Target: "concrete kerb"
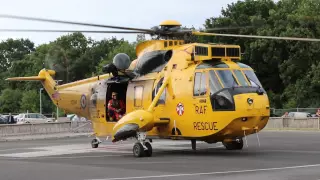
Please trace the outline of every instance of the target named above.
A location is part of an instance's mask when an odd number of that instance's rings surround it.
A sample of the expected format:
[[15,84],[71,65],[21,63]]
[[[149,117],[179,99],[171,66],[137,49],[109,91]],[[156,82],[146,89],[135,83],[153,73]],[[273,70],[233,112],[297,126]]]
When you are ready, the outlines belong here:
[[266,128],[261,131],[288,131],[303,132],[311,132],[309,131],[316,132],[320,132],[320,130],[318,129],[302,128]]

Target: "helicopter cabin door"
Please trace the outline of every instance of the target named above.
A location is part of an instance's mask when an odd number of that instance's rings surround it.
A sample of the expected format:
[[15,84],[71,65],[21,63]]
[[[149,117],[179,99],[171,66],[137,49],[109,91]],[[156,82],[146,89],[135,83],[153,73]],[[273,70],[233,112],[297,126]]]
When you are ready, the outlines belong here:
[[[167,88],[165,88],[160,97],[155,107],[154,114],[157,121],[157,122],[162,124],[162,122],[164,123],[168,123],[169,119],[170,120],[167,113],[165,111],[166,100],[168,92],[167,93]],[[164,78],[161,78],[156,84],[153,90],[152,91],[152,100],[154,99],[159,90],[163,83]]]
[[203,70],[204,69],[199,69],[198,71],[197,69],[194,75],[193,96],[193,102],[195,118],[196,118],[195,121],[201,121],[201,119],[205,119],[200,117],[202,116],[206,117],[205,116],[208,112],[210,109],[210,101],[208,95],[208,75],[207,71]]
[[142,109],[147,110],[152,101],[151,96],[152,87],[154,83],[154,79],[151,79],[147,80],[136,80],[129,83],[127,93],[127,103],[126,105],[127,113],[131,112],[135,110]]

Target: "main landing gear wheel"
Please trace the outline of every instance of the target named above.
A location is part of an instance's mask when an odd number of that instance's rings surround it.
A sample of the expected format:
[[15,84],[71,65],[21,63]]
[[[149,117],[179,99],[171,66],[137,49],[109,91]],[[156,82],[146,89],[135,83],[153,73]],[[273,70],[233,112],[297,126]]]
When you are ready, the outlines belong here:
[[241,139],[237,139],[236,141],[229,142],[227,143],[223,142],[223,144],[226,148],[228,150],[241,150],[243,147],[243,142],[242,137]]
[[134,144],[133,149],[133,155],[136,157],[143,157],[144,155],[144,149],[141,143],[139,142],[138,142]]
[[143,144],[139,142],[138,142],[134,144],[133,149],[133,155],[136,157],[151,157],[152,155],[152,147],[150,143],[149,142],[145,142],[143,147]]
[[151,157],[152,155],[152,147],[150,143],[145,141],[146,137],[146,133],[144,132],[138,132],[137,135],[138,142],[135,143],[133,147],[133,155],[136,157]]

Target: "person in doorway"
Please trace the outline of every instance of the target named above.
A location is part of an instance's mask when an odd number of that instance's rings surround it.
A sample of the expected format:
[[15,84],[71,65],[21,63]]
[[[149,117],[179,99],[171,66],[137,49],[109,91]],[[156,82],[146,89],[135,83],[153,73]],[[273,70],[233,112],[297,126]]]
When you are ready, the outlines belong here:
[[120,100],[117,98],[117,94],[116,92],[112,92],[112,98],[108,103],[108,114],[110,118],[110,121],[115,121],[113,120],[119,121],[117,120],[121,119],[125,112],[125,106],[122,100]]

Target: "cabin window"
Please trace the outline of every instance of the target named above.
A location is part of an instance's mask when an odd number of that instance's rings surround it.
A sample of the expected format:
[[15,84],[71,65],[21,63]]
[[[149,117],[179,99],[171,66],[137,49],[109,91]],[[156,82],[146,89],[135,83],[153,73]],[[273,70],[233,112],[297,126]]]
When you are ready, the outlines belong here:
[[[160,97],[156,105],[156,106],[160,104],[165,104],[167,91],[167,88],[165,88]],[[159,90],[163,83],[164,78],[162,78],[158,83],[154,90],[152,95],[152,99],[154,99]]]
[[249,85],[245,79],[244,75],[242,74],[240,70],[234,70],[234,74],[235,74],[238,80],[242,86],[249,86]]
[[38,118],[37,115],[38,114],[28,114],[28,118]]
[[194,96],[201,96],[206,94],[207,90],[206,78],[206,74],[205,73],[197,72],[196,74],[195,72],[194,87]]
[[213,70],[210,70],[209,73],[209,79],[210,95],[211,95],[217,92],[222,89],[222,86],[219,81],[218,78]]
[[238,85],[238,84],[235,78],[230,70],[216,70],[217,73],[221,80],[221,81],[223,84],[225,88],[237,87]]
[[140,107],[142,106],[143,90],[143,86],[135,86],[134,89],[134,106],[136,107]]

